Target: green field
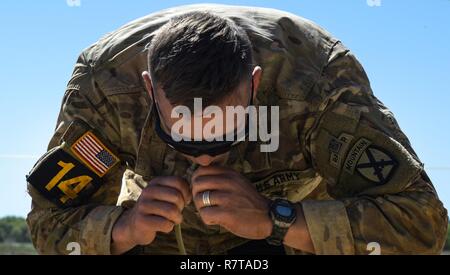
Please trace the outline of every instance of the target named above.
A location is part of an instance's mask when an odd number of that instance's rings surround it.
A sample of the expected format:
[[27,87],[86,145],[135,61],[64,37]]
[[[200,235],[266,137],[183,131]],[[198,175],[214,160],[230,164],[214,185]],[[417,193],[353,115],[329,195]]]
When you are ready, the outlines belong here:
[[0,255],[37,255],[36,251],[31,243],[0,243]]

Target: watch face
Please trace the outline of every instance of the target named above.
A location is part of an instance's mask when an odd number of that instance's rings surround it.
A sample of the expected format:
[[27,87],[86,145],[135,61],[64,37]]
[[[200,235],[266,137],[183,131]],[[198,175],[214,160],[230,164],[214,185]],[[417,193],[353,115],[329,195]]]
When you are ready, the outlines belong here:
[[296,211],[294,207],[291,203],[281,200],[277,200],[279,201],[275,201],[272,210],[274,220],[275,224],[283,228],[289,227],[295,220],[296,216]]
[[279,215],[288,218],[291,216],[293,211],[292,208],[289,207],[284,205],[277,205],[275,210],[278,214]]
[[275,245],[283,245],[283,240],[288,231],[289,227],[294,223],[296,219],[296,214],[297,216],[295,205],[290,202],[286,200],[281,199],[277,199],[272,202],[270,208],[270,212],[269,212],[273,222],[273,228],[271,236],[267,239],[270,244]]

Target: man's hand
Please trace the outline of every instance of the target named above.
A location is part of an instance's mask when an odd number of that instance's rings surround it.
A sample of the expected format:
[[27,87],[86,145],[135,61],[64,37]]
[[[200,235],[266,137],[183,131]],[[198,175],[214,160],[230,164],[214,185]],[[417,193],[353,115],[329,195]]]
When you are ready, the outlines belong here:
[[[244,177],[233,170],[227,168],[211,166],[198,168],[192,176],[192,192],[195,205],[199,212],[201,217],[205,224],[210,225],[219,225],[236,235],[245,238],[254,240],[267,238],[271,234],[272,228],[272,222],[269,216],[269,205],[270,201],[258,193],[253,185]],[[202,196],[205,191],[210,191],[210,199],[212,206],[205,207]]]
[[124,212],[114,226],[112,233],[112,241],[111,250],[112,254],[122,254],[127,251],[138,245],[147,245],[154,241],[157,232],[161,232],[168,233],[172,231],[175,224],[180,224],[182,221],[182,211],[185,206],[190,203],[192,197],[190,191],[189,184],[183,179],[179,177],[159,177],[153,179],[149,184],[142,192],[137,202],[133,208]]

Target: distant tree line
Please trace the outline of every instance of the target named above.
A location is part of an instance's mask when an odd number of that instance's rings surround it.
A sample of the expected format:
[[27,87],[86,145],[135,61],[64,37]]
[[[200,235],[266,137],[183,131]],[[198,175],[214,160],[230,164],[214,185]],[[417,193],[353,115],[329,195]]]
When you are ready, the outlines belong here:
[[31,243],[31,239],[26,222],[24,218],[16,217],[6,217],[0,219],[0,242],[6,242],[27,243]]

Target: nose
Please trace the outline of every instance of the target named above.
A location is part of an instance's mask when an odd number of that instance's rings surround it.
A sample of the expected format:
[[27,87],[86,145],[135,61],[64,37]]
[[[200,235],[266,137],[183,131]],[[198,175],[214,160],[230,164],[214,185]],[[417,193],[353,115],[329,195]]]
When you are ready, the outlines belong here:
[[207,155],[202,155],[200,156],[195,158],[194,161],[196,163],[201,166],[208,166],[213,162],[215,158]]

